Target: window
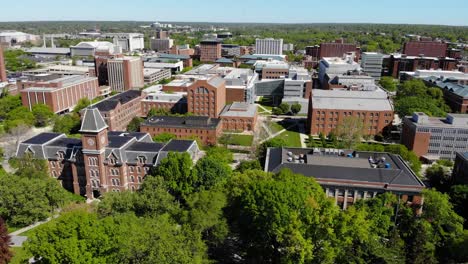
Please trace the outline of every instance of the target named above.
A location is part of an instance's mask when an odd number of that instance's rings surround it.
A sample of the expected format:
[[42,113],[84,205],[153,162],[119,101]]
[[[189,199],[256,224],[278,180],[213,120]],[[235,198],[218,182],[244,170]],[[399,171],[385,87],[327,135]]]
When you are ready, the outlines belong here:
[[57,178],[57,172],[56,171],[52,171],[52,176],[55,178]]
[[129,168],[130,173],[133,173],[134,172],[134,168],[135,167],[131,166]]
[[143,164],[146,163],[146,157],[142,156],[139,156],[138,158],[138,162]]

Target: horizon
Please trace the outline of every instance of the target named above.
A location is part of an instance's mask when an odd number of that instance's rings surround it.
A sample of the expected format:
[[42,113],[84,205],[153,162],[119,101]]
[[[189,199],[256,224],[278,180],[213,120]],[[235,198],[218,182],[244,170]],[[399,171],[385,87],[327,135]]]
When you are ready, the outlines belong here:
[[[453,0],[450,5],[440,5],[440,2],[433,0],[416,0],[412,1],[396,0],[376,4],[373,0],[330,0],[325,2],[312,0],[298,0],[290,5],[285,5],[281,0],[270,0],[267,5],[262,1],[238,0],[234,6],[231,1],[221,0],[207,0],[202,2],[189,0],[179,0],[176,6],[166,1],[152,0],[154,1],[135,0],[131,3],[121,0],[114,0],[111,5],[106,1],[98,2],[90,0],[82,0],[79,5],[73,6],[73,12],[59,0],[50,0],[42,1],[24,0],[20,3],[12,2],[3,7],[1,22],[48,22],[85,21],[105,22],[132,21],[136,22],[155,21],[187,23],[237,23],[278,24],[370,24],[423,25],[468,26],[468,17],[465,12],[468,8],[468,2],[461,0]],[[227,9],[231,15],[226,15]]]

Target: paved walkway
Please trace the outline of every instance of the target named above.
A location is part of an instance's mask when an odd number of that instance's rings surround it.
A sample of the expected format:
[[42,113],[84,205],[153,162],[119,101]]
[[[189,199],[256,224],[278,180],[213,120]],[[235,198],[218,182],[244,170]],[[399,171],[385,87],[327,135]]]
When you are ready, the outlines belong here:
[[47,218],[46,220],[37,222],[31,225],[17,230],[9,234],[11,238],[11,242],[10,246],[13,247],[21,247],[23,243],[27,240],[27,236],[21,236],[19,235],[23,233],[39,226],[46,223],[59,216],[58,214],[57,214],[52,217]]
[[305,133],[305,125],[303,124],[298,124],[299,132],[300,137],[301,145],[302,148],[306,148],[307,146],[307,144],[305,143],[309,136]]

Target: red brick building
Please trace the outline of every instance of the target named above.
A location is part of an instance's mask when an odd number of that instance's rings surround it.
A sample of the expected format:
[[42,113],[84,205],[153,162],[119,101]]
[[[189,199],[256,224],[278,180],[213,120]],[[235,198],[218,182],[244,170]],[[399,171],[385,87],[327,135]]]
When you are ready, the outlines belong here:
[[354,53],[355,55],[354,59],[357,63],[359,61],[361,52],[359,47],[354,44],[346,43],[345,44],[343,39],[338,39],[334,42],[326,43],[322,43],[319,45],[313,46],[309,46],[305,48],[306,52],[306,55],[310,56],[306,62],[307,66],[311,66],[315,68],[320,60],[325,57],[343,57],[344,54]]
[[200,61],[205,62],[214,62],[218,59],[222,57],[221,52],[221,42],[216,40],[205,40],[200,42]]
[[418,56],[435,57],[439,58],[440,57],[445,57],[447,52],[448,45],[445,43],[433,41],[409,41],[404,44],[403,53],[409,56]]
[[375,135],[383,132],[385,128],[391,125],[394,117],[393,107],[386,93],[374,91],[352,91],[330,90],[313,90],[309,101],[307,126],[310,134],[315,135],[322,133],[326,135],[336,129],[343,121],[346,117],[357,117],[363,120],[363,134],[370,135]]
[[226,90],[225,81],[221,78],[216,76],[197,80],[191,85],[187,88],[187,105],[188,111],[196,115],[209,117],[218,118],[220,114],[226,103]]
[[97,109],[85,108],[84,115],[80,131],[82,139],[68,138],[63,134],[51,133],[42,133],[21,143],[17,150],[17,156],[30,155],[35,158],[47,160],[51,177],[58,180],[64,188],[76,194],[85,196],[89,199],[96,198],[106,192],[137,191],[151,168],[155,167],[171,152],[187,152],[194,159],[198,151],[198,146],[195,140],[172,140],[167,143],[154,143],[148,133],[109,132],[106,123]]
[[57,75],[45,74],[40,75],[31,76],[26,80],[20,80],[16,83],[21,96],[23,106],[24,106],[31,110],[35,104],[47,104],[54,113],[59,113],[71,111],[82,97],[92,100],[100,95],[100,87],[99,89],[97,78],[93,77],[81,76],[76,75],[61,77]]
[[177,139],[192,139],[195,137],[201,141],[204,145],[215,145],[222,132],[223,126],[222,128],[221,119],[204,116],[189,116],[185,117],[173,116],[153,116],[140,125],[140,132],[149,133],[152,137],[164,133],[168,133],[176,135]]
[[141,101],[144,96],[141,91],[135,90],[130,90],[120,94],[110,97],[91,106],[100,111],[101,115],[103,116],[110,131],[126,131],[127,127],[131,120],[135,117],[140,117],[145,115],[142,112],[142,108]]
[[257,116],[257,106],[254,104],[250,104],[243,102],[235,102],[230,105],[226,106],[220,116],[222,122],[223,130],[234,131],[254,131],[256,126]]
[[5,82],[7,81],[6,68],[4,58],[3,49],[1,45],[0,46],[0,82]]
[[384,59],[384,71],[385,75],[391,76],[395,78],[399,78],[400,72],[404,71],[409,72],[413,72],[417,70],[421,70],[440,69],[448,71],[457,70],[457,62],[455,59],[443,57],[443,58],[430,57],[414,56],[409,56],[402,54],[404,55],[391,55],[388,59]]

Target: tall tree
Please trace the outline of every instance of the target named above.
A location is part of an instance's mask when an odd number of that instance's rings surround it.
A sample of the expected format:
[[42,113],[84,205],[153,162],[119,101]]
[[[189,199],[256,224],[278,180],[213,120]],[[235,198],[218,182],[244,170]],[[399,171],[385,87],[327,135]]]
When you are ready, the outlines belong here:
[[7,227],[3,219],[0,216],[0,263],[3,264],[9,263],[13,255],[11,251],[10,250],[10,243],[11,239],[8,233]]
[[361,118],[353,116],[349,116],[344,118],[340,124],[336,128],[336,133],[338,137],[342,142],[345,148],[350,149],[359,143],[360,143],[363,135],[364,127],[365,126],[364,122]]
[[138,117],[134,117],[130,122],[127,127],[127,131],[132,132],[136,132],[140,131],[140,125],[144,120],[142,118]]
[[32,107],[32,112],[35,118],[35,125],[39,127],[41,127],[46,126],[54,115],[54,114],[47,105],[43,104],[37,104]]
[[91,105],[91,101],[86,97],[80,98],[73,110],[73,112],[78,113],[83,109]]

